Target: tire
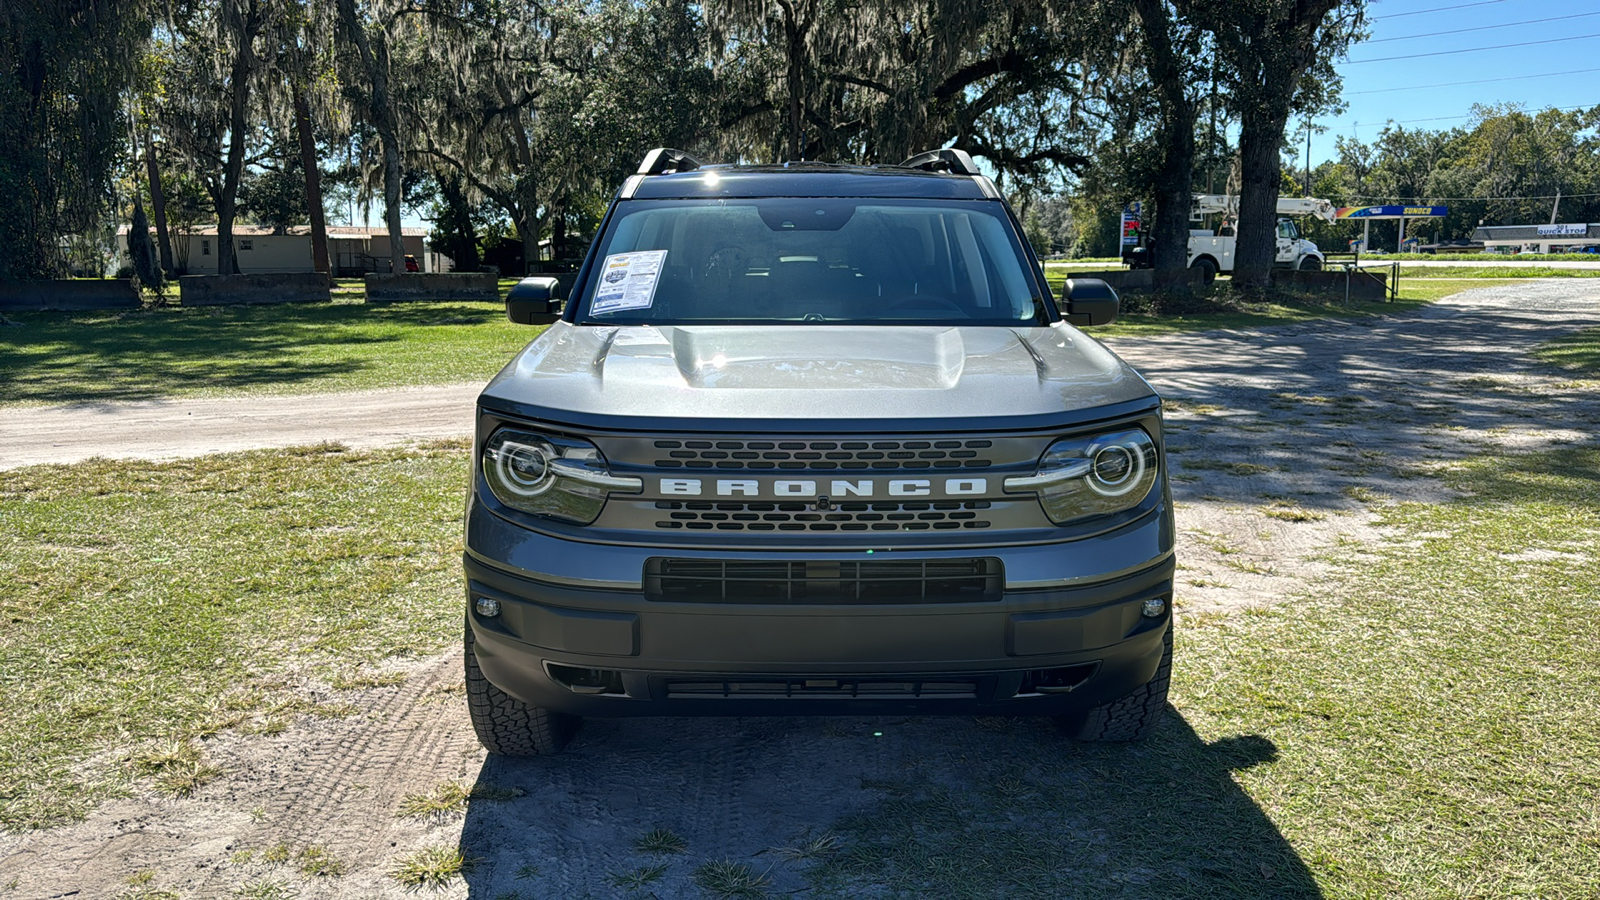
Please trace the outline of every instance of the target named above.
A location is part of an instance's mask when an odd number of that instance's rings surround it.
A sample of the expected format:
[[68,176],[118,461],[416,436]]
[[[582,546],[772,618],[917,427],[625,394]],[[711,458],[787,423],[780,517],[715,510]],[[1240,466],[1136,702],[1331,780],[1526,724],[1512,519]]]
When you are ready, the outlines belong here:
[[1315,257],[1306,256],[1301,258],[1298,268],[1301,271],[1319,271],[1323,268],[1322,261]]
[[1169,688],[1173,650],[1172,628],[1170,623],[1163,637],[1163,655],[1152,680],[1118,701],[1093,708],[1076,716],[1065,716],[1058,719],[1063,729],[1072,739],[1081,741],[1118,742],[1143,740],[1155,730],[1164,712]]
[[464,658],[467,701],[473,726],[480,743],[489,753],[510,756],[538,756],[558,753],[570,742],[581,724],[580,717],[528,705],[497,688],[484,677],[477,663],[472,629],[469,623],[465,629]]
[[1202,273],[1201,279],[1203,285],[1210,286],[1215,280],[1218,274],[1219,269],[1216,263],[1210,259],[1202,257],[1191,264],[1190,268],[1198,270]]

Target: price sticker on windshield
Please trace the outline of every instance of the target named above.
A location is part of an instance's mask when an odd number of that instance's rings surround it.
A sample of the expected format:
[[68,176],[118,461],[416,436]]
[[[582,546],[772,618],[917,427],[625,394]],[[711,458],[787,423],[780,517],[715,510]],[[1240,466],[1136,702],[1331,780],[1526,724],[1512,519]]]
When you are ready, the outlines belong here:
[[597,315],[627,310],[646,309],[651,307],[667,253],[666,249],[624,253],[607,256],[600,270],[599,282],[590,312]]

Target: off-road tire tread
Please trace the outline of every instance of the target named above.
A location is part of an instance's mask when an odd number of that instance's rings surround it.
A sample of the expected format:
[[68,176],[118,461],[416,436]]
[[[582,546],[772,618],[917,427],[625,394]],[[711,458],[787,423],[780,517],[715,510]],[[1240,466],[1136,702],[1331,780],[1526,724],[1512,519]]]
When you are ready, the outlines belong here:
[[489,753],[510,756],[537,756],[557,753],[569,743],[581,724],[579,717],[528,705],[496,687],[483,676],[475,655],[473,632],[469,623],[465,629],[463,658],[469,712],[478,740]]
[[1142,740],[1153,732],[1164,713],[1170,682],[1173,648],[1173,630],[1170,623],[1163,636],[1163,656],[1152,680],[1121,699],[1089,710],[1081,719],[1067,723],[1074,739],[1081,741],[1120,742]]

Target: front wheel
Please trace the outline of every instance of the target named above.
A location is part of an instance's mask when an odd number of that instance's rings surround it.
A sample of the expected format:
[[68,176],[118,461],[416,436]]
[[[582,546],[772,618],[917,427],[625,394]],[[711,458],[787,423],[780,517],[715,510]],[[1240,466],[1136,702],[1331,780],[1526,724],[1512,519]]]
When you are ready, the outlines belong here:
[[1299,271],[1318,271],[1323,268],[1322,261],[1315,257],[1306,256],[1302,258],[1298,267]]
[[557,753],[569,743],[582,722],[579,717],[528,705],[496,687],[483,676],[476,657],[474,634],[469,622],[465,627],[464,656],[466,691],[471,721],[481,745],[490,753],[511,756],[537,756]]
[[1113,741],[1118,742],[1142,740],[1154,731],[1165,709],[1170,680],[1173,650],[1172,628],[1170,623],[1163,637],[1163,655],[1152,680],[1123,698],[1076,715],[1058,717],[1058,723],[1071,738],[1081,741]]

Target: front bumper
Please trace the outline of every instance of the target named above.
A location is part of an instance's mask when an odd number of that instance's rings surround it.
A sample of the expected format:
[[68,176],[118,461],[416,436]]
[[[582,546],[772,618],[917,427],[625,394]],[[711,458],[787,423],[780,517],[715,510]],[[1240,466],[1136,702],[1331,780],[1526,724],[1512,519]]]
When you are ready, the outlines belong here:
[[[1173,570],[1169,507],[1100,538],[1048,545],[966,548],[959,555],[998,557],[1007,569],[1007,589],[996,599],[978,602],[827,604],[673,602],[646,598],[642,585],[643,559],[662,553],[647,547],[589,546],[533,533],[499,519],[473,503],[465,560],[468,608],[480,668],[491,683],[531,705],[587,716],[943,713],[1060,714],[1118,699],[1150,680],[1158,666],[1170,617]],[[781,560],[783,552],[707,551],[707,558]],[[472,607],[479,596],[499,601],[500,615],[485,619]],[[603,562],[608,578],[578,579],[574,569]],[[1152,618],[1141,614],[1145,599],[1167,598],[1166,611]],[[954,556],[897,550],[895,558]]]

